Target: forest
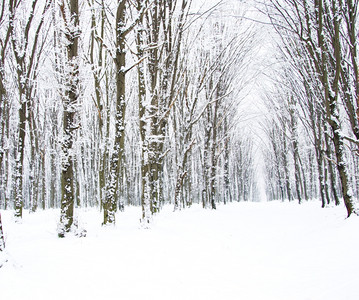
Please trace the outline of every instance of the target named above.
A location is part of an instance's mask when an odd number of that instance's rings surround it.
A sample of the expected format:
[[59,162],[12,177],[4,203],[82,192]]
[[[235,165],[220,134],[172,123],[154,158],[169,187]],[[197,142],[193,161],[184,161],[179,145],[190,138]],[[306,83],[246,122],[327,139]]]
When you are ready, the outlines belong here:
[[[64,238],[74,225],[74,211],[80,208],[97,207],[103,213],[103,225],[116,223],[116,212],[131,206],[141,206],[141,225],[147,227],[166,204],[177,210],[199,203],[203,208],[216,209],[217,205],[240,201],[274,200],[303,202],[318,199],[322,206],[344,203],[347,216],[358,213],[356,207],[359,196],[359,70],[358,48],[359,32],[358,2],[354,0],[275,0],[249,1],[130,0],[1,0],[0,9],[0,210],[13,210],[16,219],[21,219],[24,209],[32,212],[56,208],[61,210],[57,235]],[[245,122],[246,117],[259,107],[261,111],[251,122]],[[255,91],[260,104],[246,100]],[[4,250],[3,233],[0,229],[0,250]]]
[[6,300],[146,299],[151,300],[305,300],[357,300],[359,271],[359,6],[358,0],[0,0],[0,298]]

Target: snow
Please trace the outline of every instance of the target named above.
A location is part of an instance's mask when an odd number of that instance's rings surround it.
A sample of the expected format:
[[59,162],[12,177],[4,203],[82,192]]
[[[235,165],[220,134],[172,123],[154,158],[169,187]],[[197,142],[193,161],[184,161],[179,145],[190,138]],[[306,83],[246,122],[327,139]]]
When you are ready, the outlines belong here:
[[58,239],[56,230],[60,210],[50,210],[33,213],[24,212],[23,222],[19,224],[14,222],[11,211],[1,211],[6,239],[6,253],[0,253],[0,261],[8,260],[0,270],[0,283],[1,299],[7,300],[16,299],[127,299],[199,299],[320,300],[359,300],[359,217],[355,216],[345,219],[346,212],[344,207],[320,208],[320,202],[315,201],[302,204],[273,202],[250,203],[246,202],[219,205],[216,211],[204,210],[199,206],[173,213],[173,207],[165,207],[161,213],[155,217],[151,229],[141,229],[139,223],[141,208],[127,206],[125,212],[117,213],[117,226],[101,227],[102,213],[95,209],[79,210],[79,225],[86,228],[88,237],[80,238],[71,235],[63,239]]

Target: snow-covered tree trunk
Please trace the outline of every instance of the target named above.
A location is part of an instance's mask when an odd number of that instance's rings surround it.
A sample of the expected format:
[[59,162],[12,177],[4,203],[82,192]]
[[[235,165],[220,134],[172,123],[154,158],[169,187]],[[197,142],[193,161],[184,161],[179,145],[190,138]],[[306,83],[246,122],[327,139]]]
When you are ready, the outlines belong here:
[[36,212],[38,205],[39,195],[38,188],[39,190],[39,185],[41,181],[39,152],[39,142],[38,131],[36,127],[36,121],[34,116],[35,114],[33,109],[33,113],[28,117],[29,123],[28,121],[30,136],[30,163],[29,167],[30,171],[29,177],[30,189],[29,193],[30,195],[30,201],[29,205],[32,212]]
[[340,122],[341,124],[338,105],[339,89],[339,84],[342,58],[341,55],[340,28],[340,23],[336,1],[332,1],[331,11],[333,16],[334,28],[332,44],[333,52],[334,78],[330,78],[328,67],[330,65],[327,46],[324,37],[323,27],[325,15],[324,14],[323,0],[319,0],[317,8],[318,10],[318,41],[321,51],[321,60],[322,70],[321,77],[324,88],[325,96],[325,107],[327,116],[327,120],[332,130],[333,138],[337,161],[337,167],[341,181],[343,197],[347,212],[348,217],[353,213],[354,209],[352,194],[345,158],[344,147],[344,142]]
[[121,171],[123,162],[125,135],[125,122],[126,100],[126,88],[125,83],[126,75],[125,64],[126,60],[125,41],[128,31],[126,31],[126,12],[127,0],[121,0],[123,1],[118,1],[116,15],[116,49],[115,54],[116,84],[115,124],[115,138],[110,160],[110,167],[106,187],[105,199],[103,204],[104,214],[104,224],[108,224],[115,223],[115,215],[117,208],[118,183],[123,181],[118,179],[122,176]]
[[[329,181],[331,186],[331,190],[334,198],[335,204],[339,206],[340,202],[337,190],[338,189],[337,182],[337,174],[334,169],[332,161],[336,159],[332,156],[332,143],[330,143],[330,137],[328,133],[328,127],[326,123],[324,127],[325,128],[325,132],[324,136],[326,147],[325,153],[326,153],[327,162],[328,166],[327,165],[328,171]],[[327,199],[328,201],[331,197]]]
[[[218,148],[218,123],[219,105],[220,101],[219,99],[222,95],[221,86],[220,83],[217,87],[217,92],[216,94],[217,98],[213,106],[212,118],[211,123],[212,121],[211,127],[212,133],[211,135],[212,139],[210,145],[210,184],[210,204],[212,209],[216,209],[217,183],[218,185],[217,178],[217,172],[218,152],[217,154]],[[208,107],[212,109],[211,105]]]
[[[17,37],[15,31],[15,17],[17,8],[14,3],[11,3],[9,8],[10,10],[10,18],[9,22],[11,29],[11,39],[13,52],[15,57],[17,66],[16,70],[18,83],[19,101],[18,116],[19,120],[18,127],[18,132],[17,147],[15,163],[15,174],[14,178],[15,182],[14,205],[16,219],[22,217],[23,199],[23,169],[25,146],[25,139],[27,111],[27,105],[25,95],[25,88],[23,78],[25,74],[25,61],[26,45],[20,44],[23,42],[22,39],[17,40]],[[25,36],[23,38],[27,41],[29,35]],[[32,19],[31,14],[30,15],[30,19]]]
[[4,5],[6,1],[2,1],[2,7],[3,11],[0,15],[0,22],[1,26],[0,31],[0,190],[1,196],[0,201],[4,200],[4,206],[6,207],[5,193],[6,183],[5,168],[4,163],[6,159],[6,152],[5,145],[6,133],[9,127],[9,100],[7,96],[6,86],[5,69],[6,55],[11,33],[12,27],[6,23],[7,17],[8,5]]
[[[153,132],[153,116],[155,107],[148,98],[146,94],[145,64],[144,61],[144,51],[146,34],[143,20],[143,16],[139,20],[136,36],[137,50],[137,57],[139,62],[137,66],[138,76],[138,89],[139,121],[139,128],[141,144],[141,189],[142,225],[146,227],[151,222],[154,191],[153,180],[153,171],[152,167],[154,163],[154,155],[153,142],[150,138],[154,136]],[[143,2],[138,0],[137,3],[137,11],[140,12],[143,8]]]
[[290,179],[289,161],[288,156],[289,151],[287,137],[287,121],[283,119],[281,127],[282,126],[280,134],[281,136],[281,140],[283,144],[283,148],[281,152],[281,158],[283,163],[284,171],[284,176],[286,192],[286,196],[289,201],[292,201],[292,189]]
[[274,191],[275,199],[279,199],[283,201],[285,198],[285,187],[283,175],[286,176],[283,173],[283,158],[281,154],[281,147],[283,143],[279,142],[278,135],[281,134],[281,130],[279,126],[275,123],[269,130],[269,136],[272,149],[273,153],[273,174],[275,174],[275,180],[274,187],[275,185]]
[[0,251],[3,251],[5,248],[5,239],[3,229],[1,217],[1,212],[0,214]]
[[74,177],[75,176],[74,165],[74,149],[75,133],[78,126],[75,119],[78,108],[79,90],[79,60],[78,53],[79,31],[79,13],[78,0],[71,0],[67,1],[63,0],[60,5],[61,14],[64,24],[67,56],[65,64],[64,85],[64,92],[62,96],[63,110],[63,134],[62,149],[61,172],[61,210],[60,221],[58,229],[58,233],[59,237],[64,237],[66,232],[69,232],[73,223],[74,213],[75,189],[74,185],[76,181]]
[[[230,139],[226,138],[224,142],[224,164],[223,168],[224,190],[224,205],[228,202],[232,202],[231,184],[230,175],[229,164],[230,166]],[[228,126],[228,120],[229,119],[225,118],[224,123],[224,131],[227,133],[229,129]]]
[[178,69],[185,13],[187,6],[187,1],[182,1],[177,24],[173,15],[176,9],[175,1],[167,1],[155,1],[151,2],[137,1],[137,11],[141,11],[147,4],[148,8],[142,20],[138,23],[137,40],[138,73],[139,89],[139,116],[142,153],[141,173],[142,179],[142,195],[143,219],[144,223],[149,222],[148,210],[153,214],[158,213],[163,202],[164,186],[164,166],[166,149],[165,148],[166,137],[168,130],[168,120],[175,101],[176,94],[181,89],[178,85]]
[[210,170],[211,166],[209,162],[210,154],[211,135],[212,131],[210,120],[211,118],[211,112],[209,108],[207,108],[207,112],[204,127],[204,141],[203,158],[202,162],[203,172],[203,176],[202,199],[202,204],[203,208],[207,208],[210,200]]
[[300,167],[299,145],[298,138],[298,134],[297,129],[298,131],[297,114],[297,113],[294,100],[293,97],[290,101],[289,106],[290,104],[289,111],[290,116],[291,136],[293,151],[294,168],[295,178],[295,184],[297,197],[299,204],[302,202],[302,179],[300,173],[301,172]]
[[160,48],[161,38],[160,34],[161,24],[164,21],[161,12],[167,8],[161,6],[160,1],[155,0],[146,15],[147,23],[147,29],[146,27],[147,37],[146,42],[153,45],[148,54],[147,77],[148,82],[149,100],[146,104],[147,115],[145,144],[147,154],[145,152],[144,174],[147,193],[149,194],[149,198],[151,213],[157,213],[160,208],[160,195],[163,191],[160,190],[160,180],[162,165],[162,160],[160,151],[162,142],[164,144],[164,138],[160,126],[161,113],[165,108],[160,105],[166,105],[163,101],[164,95],[160,94],[160,69]]
[[[343,41],[348,43],[351,64],[347,67],[342,67],[342,79],[344,87],[344,99],[349,98],[346,102],[347,111],[349,112],[349,116],[352,126],[353,133],[359,142],[359,58],[358,47],[359,43],[358,39],[359,31],[359,25],[358,21],[359,17],[359,12],[357,0],[347,0],[340,3],[340,11],[344,16],[343,20],[346,28],[347,38]],[[350,87],[352,81],[355,88]],[[342,66],[344,66],[347,61],[342,63]],[[346,77],[352,77],[350,79]]]
[[14,200],[15,218],[22,218],[23,200],[23,173],[24,161],[25,143],[26,121],[26,108],[27,106],[25,100],[23,100],[23,97],[20,97],[20,102],[21,104],[18,113],[19,117],[18,138],[17,150],[15,162],[15,193]]
[[320,189],[320,193],[322,205],[323,209],[324,208],[326,204],[326,194],[325,196],[326,186],[324,172],[325,167],[324,154],[324,149],[322,148],[323,138],[322,126],[323,126],[322,116],[320,115],[319,114],[317,119],[318,125],[318,136],[316,139],[316,144],[317,142],[316,149],[318,165],[319,183]]
[[[178,157],[176,159],[177,162],[176,179],[174,195],[174,209],[176,210],[180,208],[180,204],[184,205],[184,201],[187,205],[190,205],[190,200],[188,199],[185,202],[184,188],[184,183],[189,174],[188,173],[190,170],[188,163],[190,156],[191,150],[195,142],[192,137],[192,133],[193,129],[192,130],[193,123],[192,121],[193,115],[189,115],[187,120],[188,120],[187,124],[181,130],[175,126],[177,120],[173,120],[175,132],[185,130],[185,132],[178,132],[182,138],[179,142],[177,146],[179,149]],[[184,106],[181,108],[184,109]]]

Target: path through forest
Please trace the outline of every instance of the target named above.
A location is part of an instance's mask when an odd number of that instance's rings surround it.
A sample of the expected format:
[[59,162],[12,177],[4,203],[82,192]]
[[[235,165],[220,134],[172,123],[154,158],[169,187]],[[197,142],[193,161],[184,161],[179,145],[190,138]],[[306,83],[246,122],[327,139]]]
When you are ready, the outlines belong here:
[[87,238],[78,238],[74,236],[64,239],[57,238],[56,228],[59,214],[58,210],[40,211],[34,214],[25,213],[22,224],[15,224],[12,219],[13,211],[2,211],[7,247],[2,259],[8,260],[0,270],[0,283],[1,299],[47,299],[167,299],[217,299],[330,300],[359,299],[358,281],[359,277],[359,218],[354,216],[346,220],[344,207],[321,209],[319,201],[304,204],[271,202],[273,203],[236,203],[225,206],[221,204],[215,212],[197,207],[173,213],[171,207],[167,207],[155,218],[151,229],[139,228],[140,208],[130,207],[116,216],[118,221],[115,227],[101,227],[101,213],[94,209],[80,211],[80,223],[87,231]]

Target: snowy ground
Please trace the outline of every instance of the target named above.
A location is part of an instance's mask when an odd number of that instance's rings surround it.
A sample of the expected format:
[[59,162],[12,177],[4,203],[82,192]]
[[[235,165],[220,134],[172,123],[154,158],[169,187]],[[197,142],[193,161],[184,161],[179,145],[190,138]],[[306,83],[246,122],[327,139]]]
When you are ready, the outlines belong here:
[[271,203],[239,203],[218,207],[217,211],[203,210],[197,207],[174,213],[167,207],[157,216],[151,229],[139,229],[140,208],[129,208],[123,213],[117,214],[117,227],[101,228],[101,214],[95,210],[80,211],[80,221],[87,229],[87,238],[70,237],[59,240],[55,234],[59,211],[40,211],[35,214],[25,213],[22,224],[14,224],[11,212],[1,211],[5,230],[7,250],[1,254],[0,261],[6,257],[8,261],[0,270],[0,296],[2,300],[79,299],[144,299],[219,300],[234,299],[249,300],[253,299],[264,300],[320,300],[359,300],[359,217],[345,218],[344,207],[320,209],[320,202],[301,204],[275,202]]

